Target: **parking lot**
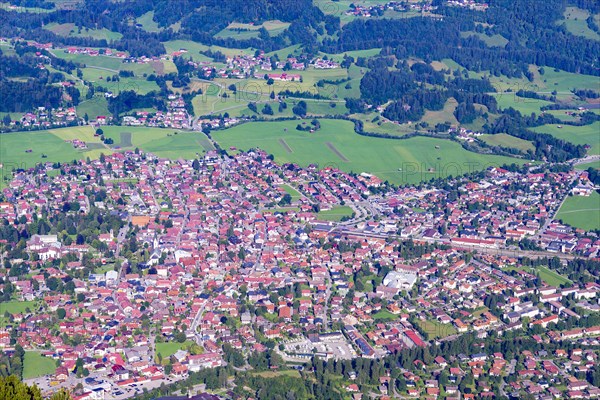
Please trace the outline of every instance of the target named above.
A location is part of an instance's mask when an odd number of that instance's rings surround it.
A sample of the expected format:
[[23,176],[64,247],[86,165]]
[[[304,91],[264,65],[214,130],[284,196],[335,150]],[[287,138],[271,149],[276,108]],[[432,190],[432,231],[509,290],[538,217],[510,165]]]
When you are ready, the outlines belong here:
[[284,350],[289,359],[306,358],[301,355],[309,355],[318,354],[321,358],[332,359],[351,359],[356,357],[356,353],[351,344],[344,339],[342,340],[333,340],[313,342],[308,339],[295,340],[297,341],[289,342],[284,344]]

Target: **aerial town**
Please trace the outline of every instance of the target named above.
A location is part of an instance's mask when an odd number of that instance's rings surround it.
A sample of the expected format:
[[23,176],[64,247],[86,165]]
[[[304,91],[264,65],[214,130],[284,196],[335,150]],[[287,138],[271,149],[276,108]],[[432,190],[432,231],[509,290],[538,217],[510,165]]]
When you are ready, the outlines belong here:
[[[565,196],[586,196],[593,188],[585,172],[552,172],[532,166],[511,171],[493,167],[474,176],[445,182],[443,187],[428,185],[395,188],[368,174],[348,174],[335,169],[275,164],[267,153],[257,150],[225,157],[214,151],[194,160],[168,161],[140,151],[123,152],[73,164],[45,164],[19,173],[3,192],[0,219],[13,228],[14,240],[3,240],[2,292],[31,305],[21,312],[4,314],[0,340],[2,350],[37,350],[55,366],[44,376],[33,380],[44,392],[68,387],[76,399],[127,398],[162,385],[184,380],[191,374],[232,364],[236,354],[251,358],[261,354],[301,367],[315,356],[335,363],[356,358],[374,359],[451,341],[468,334],[478,340],[529,331],[540,350],[522,352],[510,358],[483,345],[480,352],[428,356],[393,380],[384,370],[373,392],[382,398],[393,393],[414,398],[436,398],[442,390],[448,398],[485,398],[493,394],[488,379],[509,377],[500,389],[507,393],[565,398],[597,398],[600,389],[581,378],[598,366],[596,347],[600,333],[598,295],[597,262],[576,267],[570,264],[575,255],[591,260],[598,256],[600,240],[556,222],[552,217]],[[355,373],[348,372],[342,389],[349,394],[360,392]],[[534,256],[543,251],[557,254],[534,272]],[[338,223],[320,217],[347,207],[352,211]]]

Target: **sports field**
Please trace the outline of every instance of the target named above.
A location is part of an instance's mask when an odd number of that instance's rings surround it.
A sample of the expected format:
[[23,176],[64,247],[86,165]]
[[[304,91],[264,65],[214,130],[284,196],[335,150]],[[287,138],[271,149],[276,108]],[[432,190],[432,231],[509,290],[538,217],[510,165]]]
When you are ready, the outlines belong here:
[[345,217],[351,217],[353,213],[353,209],[348,206],[337,206],[329,210],[319,211],[317,215],[317,219],[324,221],[333,221],[337,222],[341,221]]
[[[490,166],[523,162],[514,158],[491,155],[483,155],[464,150],[458,143],[447,140],[424,137],[415,137],[403,140],[375,138],[357,135],[353,129],[353,125],[350,121],[321,119],[321,129],[314,133],[302,132],[295,129],[299,121],[254,122],[241,125],[226,130],[213,132],[212,137],[225,149],[233,147],[243,150],[258,147],[274,155],[277,162],[293,162],[303,166],[316,162],[321,166],[333,166],[348,172],[369,172],[393,183],[414,183],[439,177],[454,176]],[[283,138],[291,152],[279,142]]]
[[598,192],[594,192],[589,197],[581,196],[569,196],[565,201],[558,213],[556,218],[571,226],[587,230],[600,230],[600,195]]
[[562,284],[566,284],[571,282],[570,280],[544,266],[532,268],[530,272],[539,274],[539,276],[543,281],[549,285],[558,287]]
[[587,153],[590,155],[595,155],[600,154],[600,122],[596,122],[590,125],[582,126],[556,125],[557,124],[545,125],[531,129],[536,132],[546,133],[574,144],[587,145],[591,146]]

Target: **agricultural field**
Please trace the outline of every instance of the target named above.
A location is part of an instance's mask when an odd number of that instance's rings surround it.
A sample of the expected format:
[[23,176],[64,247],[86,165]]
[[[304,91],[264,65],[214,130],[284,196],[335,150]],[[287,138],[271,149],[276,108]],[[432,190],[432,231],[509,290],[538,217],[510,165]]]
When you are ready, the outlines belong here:
[[514,93],[495,93],[491,96],[495,97],[498,104],[498,108],[502,110],[505,109],[512,108],[519,111],[524,115],[529,115],[534,112],[538,116],[541,112],[541,107],[553,104],[553,103],[548,101],[537,99],[519,97]]
[[262,28],[266,29],[271,37],[277,36],[285,31],[289,27],[290,23],[283,22],[278,20],[270,20],[258,25],[247,23],[239,23],[235,22],[230,24],[224,29],[215,35],[216,38],[230,38],[242,40],[258,37],[259,35],[259,30]]
[[487,135],[483,135],[479,138],[486,143],[493,146],[498,146],[510,148],[514,148],[520,150],[525,151],[529,150],[534,151],[535,147],[532,142],[522,139],[506,134],[502,134]]
[[194,158],[198,155],[214,148],[208,139],[203,133],[195,132],[184,132],[171,129],[136,127],[107,126],[103,128],[105,137],[112,138],[114,142],[113,149],[118,150],[131,150],[137,147],[146,152],[150,152],[160,157],[164,157],[174,159],[185,158],[189,159]]
[[594,192],[589,197],[581,196],[570,196],[565,200],[556,217],[564,223],[580,229],[584,229],[588,231],[593,230],[600,230],[600,195],[598,192]]
[[600,40],[600,35],[589,28],[586,21],[589,16],[590,15],[588,11],[575,7],[566,7],[564,14],[564,19],[557,22],[560,25],[564,24],[567,30],[573,34],[595,40]]
[[354,211],[348,206],[337,206],[327,210],[322,210],[317,213],[317,219],[324,221],[332,221],[337,222],[341,221],[344,217],[348,218],[352,217]]
[[198,52],[208,50],[221,52],[227,56],[233,56],[243,54],[254,54],[255,50],[250,48],[243,49],[227,48],[219,46],[208,46],[196,42],[184,40],[175,40],[171,41],[163,42],[167,52],[167,54],[171,54],[176,51],[183,49],[187,50],[186,57],[192,56],[195,61],[208,61],[212,59],[202,55]]
[[[304,71],[291,71],[290,74],[296,74],[301,76],[301,79],[297,81],[275,81],[270,86],[265,79],[260,79],[250,78],[246,79],[220,78],[215,79],[215,82],[227,87],[233,84],[241,91],[263,95],[268,95],[272,92],[278,93],[288,90],[292,92],[308,92],[312,94],[319,94],[334,98],[336,97],[336,92],[335,85],[328,85],[327,88],[317,88],[316,83],[321,80],[327,80],[334,81],[348,78],[348,72],[344,69],[339,68],[335,69],[327,69],[321,70],[310,68]],[[329,91],[326,93],[321,93],[321,91]]]
[[90,29],[84,28],[80,29],[73,23],[64,23],[62,24],[52,23],[45,26],[44,28],[60,36],[67,37],[76,37],[78,38],[89,37],[94,39],[110,41],[114,40],[118,40],[122,38],[122,34],[120,33],[111,31],[105,28],[99,29]]
[[596,122],[592,124],[584,126],[579,126],[559,125],[553,124],[532,128],[533,131],[542,133],[546,133],[574,144],[587,145],[591,146],[587,153],[590,155],[595,155],[600,154],[600,122]]
[[99,116],[107,116],[111,115],[108,109],[108,102],[106,98],[102,95],[103,96],[95,96],[91,99],[83,99],[76,108],[78,116],[82,117],[87,113],[90,120],[96,119]]
[[[402,140],[367,137],[355,134],[351,121],[321,119],[321,129],[313,133],[297,131],[295,128],[299,121],[254,122],[240,125],[229,129],[213,132],[212,137],[225,149],[233,147],[243,150],[258,147],[275,156],[277,163],[293,162],[303,166],[316,162],[321,166],[331,165],[347,172],[368,172],[394,183],[414,183],[440,177],[463,174],[473,170],[485,169],[489,166],[523,162],[514,158],[491,155],[483,155],[464,150],[458,143],[447,140],[424,137],[415,137]],[[281,145],[282,138],[286,145]]]
[[407,134],[415,132],[414,127],[407,124],[397,124],[389,121],[374,113],[368,114],[352,114],[348,117],[362,121],[363,125],[363,132],[369,132],[400,137],[404,136]]
[[53,374],[56,369],[56,362],[52,358],[46,357],[42,355],[38,352],[32,351],[25,352],[23,367],[23,379],[30,379],[35,378],[46,375]]
[[[264,94],[256,90],[251,81],[247,84],[237,80],[240,89],[235,93],[227,88],[222,88],[214,84],[201,82],[203,94],[198,95],[191,100],[195,115],[199,116],[228,113],[231,117],[251,116],[258,115],[262,118],[268,119],[293,116],[292,109],[301,99],[286,99],[287,108],[279,112],[279,101],[270,99],[269,93]],[[338,101],[303,99],[307,104],[307,111],[308,115],[322,116],[325,115],[340,115],[348,113],[344,102]],[[269,104],[273,111],[273,115],[269,115],[262,113],[265,104]],[[248,108],[248,103],[256,103],[258,114]],[[223,97],[224,92],[228,97]]]
[[[91,146],[86,150],[75,150],[71,144],[64,141],[77,137],[85,141],[94,142],[92,127],[72,127],[44,131],[18,132],[4,134],[0,135],[0,159],[2,180],[0,180],[0,185],[4,185],[11,178],[13,169],[30,168],[39,163],[52,162],[69,162],[74,160],[99,157],[101,152],[108,153],[113,152],[108,148],[101,149],[97,146]],[[95,144],[100,142],[96,137]]]
[[453,125],[457,126],[459,124],[454,115],[458,102],[453,98],[449,98],[444,105],[443,109],[439,111],[426,110],[425,114],[421,120],[421,122],[428,122],[430,126],[434,126],[437,124],[448,122]]

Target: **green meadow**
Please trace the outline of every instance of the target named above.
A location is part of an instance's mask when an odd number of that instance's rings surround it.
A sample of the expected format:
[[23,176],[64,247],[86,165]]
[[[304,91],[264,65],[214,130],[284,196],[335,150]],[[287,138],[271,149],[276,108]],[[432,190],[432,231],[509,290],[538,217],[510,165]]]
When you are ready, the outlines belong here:
[[506,134],[502,134],[487,135],[483,135],[479,138],[486,143],[493,146],[498,146],[510,148],[513,148],[524,151],[530,150],[534,151],[535,147],[532,142],[522,139]]
[[600,195],[596,190],[589,197],[581,196],[569,196],[560,209],[556,217],[564,223],[580,229],[589,230],[600,230]]
[[295,129],[300,121],[254,122],[243,124],[229,129],[213,132],[212,137],[225,149],[232,147],[242,150],[258,147],[273,155],[278,163],[292,162],[304,166],[315,163],[322,167],[330,165],[345,171],[373,173],[383,179],[395,183],[414,183],[440,177],[463,174],[475,170],[481,170],[489,166],[523,162],[514,158],[474,153],[464,150],[458,143],[447,140],[425,137],[415,137],[403,140],[375,138],[358,135],[354,132],[352,123],[348,121],[321,119],[321,129],[313,133],[299,131]]
[[594,155],[600,154],[600,122],[596,122],[590,125],[580,126],[559,125],[553,124],[545,125],[533,128],[531,129],[536,132],[549,134],[558,138],[574,144],[585,145],[589,145],[590,147],[587,154]]
[[175,159],[182,158],[194,158],[198,154],[214,149],[207,137],[203,133],[195,132],[187,132],[170,129],[138,127],[116,126],[103,127],[105,137],[112,138],[114,142],[113,147],[116,150],[132,150],[137,147],[146,152],[150,152],[160,157]]
[[56,362],[52,358],[46,357],[42,355],[38,352],[32,351],[25,352],[23,370],[23,379],[30,379],[35,378],[46,375],[53,374],[56,368]]

